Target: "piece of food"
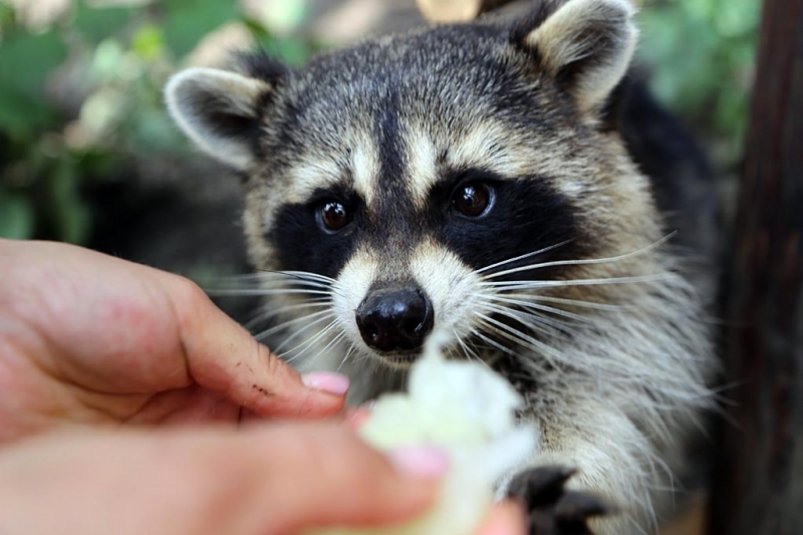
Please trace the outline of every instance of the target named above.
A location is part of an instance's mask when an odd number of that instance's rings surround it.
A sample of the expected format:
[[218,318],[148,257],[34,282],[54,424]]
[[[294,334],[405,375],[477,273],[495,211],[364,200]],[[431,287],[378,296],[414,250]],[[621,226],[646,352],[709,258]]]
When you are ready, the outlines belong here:
[[537,445],[536,433],[532,427],[517,425],[514,411],[524,402],[513,387],[481,361],[447,361],[442,355],[437,341],[431,341],[424,356],[411,368],[407,393],[383,395],[375,404],[372,416],[360,431],[365,440],[379,449],[389,449],[408,446],[437,445],[450,456],[450,472],[444,480],[441,496],[435,506],[423,516],[403,525],[379,528],[343,528],[316,530],[313,535],[470,535],[475,532],[493,504],[495,484],[507,477],[528,458],[532,458]]

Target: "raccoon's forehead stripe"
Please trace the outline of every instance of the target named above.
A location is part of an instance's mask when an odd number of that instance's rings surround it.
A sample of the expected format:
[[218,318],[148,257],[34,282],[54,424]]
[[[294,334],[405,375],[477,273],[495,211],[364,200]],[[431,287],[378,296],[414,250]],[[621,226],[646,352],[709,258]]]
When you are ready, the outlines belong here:
[[290,189],[286,201],[293,203],[301,203],[307,200],[314,192],[331,188],[345,186],[352,189],[369,204],[374,200],[376,187],[375,178],[379,172],[379,159],[375,143],[367,136],[351,142],[343,151],[342,156],[334,156],[330,154],[313,154],[307,157],[300,163],[293,166],[289,174]]
[[448,137],[437,136],[441,145],[437,145],[433,135],[422,125],[410,127],[406,135],[406,143],[409,183],[409,188],[416,206],[420,209],[426,207],[432,187],[442,179],[442,170],[486,169],[502,176],[512,177],[529,174],[533,162],[511,147],[510,139],[513,135],[508,127],[493,120],[486,120],[479,122],[475,122],[467,129],[461,132],[449,133]]
[[528,168],[532,166],[532,162],[528,162],[520,156],[519,151],[511,150],[512,140],[519,134],[511,132],[511,127],[490,119],[485,119],[474,124],[462,135],[456,139],[446,154],[446,164],[453,168],[487,168],[503,176],[518,176],[527,173]]
[[425,208],[431,187],[439,180],[438,165],[437,159],[438,155],[437,148],[428,133],[422,128],[411,128],[407,138],[407,145],[409,167],[408,171],[409,189],[416,207],[421,209]]
[[344,170],[337,160],[320,157],[313,155],[302,162],[292,167],[289,173],[289,182],[290,186],[286,199],[286,203],[305,203],[315,191],[326,189],[342,183]]
[[353,189],[365,200],[366,204],[370,205],[374,202],[377,182],[376,178],[380,170],[380,158],[375,143],[368,137],[362,139],[352,148],[351,157],[351,173],[353,180]]

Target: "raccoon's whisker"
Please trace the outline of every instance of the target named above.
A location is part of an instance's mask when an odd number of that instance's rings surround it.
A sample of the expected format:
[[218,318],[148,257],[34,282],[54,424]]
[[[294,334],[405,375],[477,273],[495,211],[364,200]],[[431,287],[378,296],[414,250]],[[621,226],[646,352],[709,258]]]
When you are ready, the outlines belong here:
[[326,307],[331,305],[331,299],[322,297],[308,300],[304,302],[275,308],[269,308],[251,318],[244,326],[250,331],[259,323],[293,310],[308,308]]
[[555,249],[571,242],[574,239],[569,239],[554,245],[524,254],[486,266],[475,271],[475,273],[480,274],[505,265],[541,254]]
[[467,359],[470,360],[474,359],[480,361],[479,355],[468,347],[468,345],[458,335],[456,331],[453,331],[453,334],[464,354]]
[[553,267],[579,265],[588,265],[613,263],[651,251],[660,246],[670,239],[675,234],[672,233],[646,246],[631,252],[615,256],[602,258],[553,261],[521,266],[490,274],[483,276],[483,280],[487,280],[519,272]]
[[288,320],[278,324],[259,333],[256,337],[260,339],[267,337],[277,332],[279,332],[285,329],[289,326],[302,322],[308,321],[321,316],[332,315],[332,310],[326,309]]
[[507,338],[519,344],[534,350],[543,355],[552,364],[551,358],[555,357],[560,361],[561,354],[550,346],[532,337],[485,314],[477,314],[486,326],[493,330],[494,333]]
[[316,273],[303,271],[290,270],[286,271],[276,270],[263,270],[258,272],[240,275],[235,275],[221,278],[224,280],[243,281],[257,280],[255,281],[265,280],[272,276],[284,278],[295,278],[311,280],[316,280],[331,284],[335,282],[335,279]]
[[[549,318],[545,318],[533,313],[524,312],[506,307],[485,303],[484,308],[489,311],[495,312],[500,315],[513,320],[528,328],[546,335],[552,335],[557,333],[554,331],[569,330],[570,324]],[[546,328],[551,327],[552,329]]]
[[331,316],[322,316],[310,323],[301,327],[293,332],[286,338],[282,342],[280,345],[274,348],[274,352],[278,354],[287,346],[288,342],[301,336],[308,331],[315,328],[318,324],[322,323],[328,319],[336,317],[333,312]]
[[487,336],[481,332],[477,330],[472,332],[473,335],[487,344],[491,347],[503,353],[516,357],[517,353],[511,349],[496,341]]
[[239,285],[235,286],[221,288],[221,290],[235,290],[242,289],[246,290],[268,288],[279,286],[280,287],[292,287],[296,286],[326,289],[331,289],[331,284],[313,280],[294,279],[282,278],[271,278],[267,279],[263,278],[249,283],[248,285],[240,283]]
[[340,371],[357,349],[355,344],[351,343],[344,356],[337,368],[335,372],[340,372]]
[[534,301],[549,302],[587,308],[617,312],[634,307],[630,305],[621,305],[580,300],[569,298],[563,298],[532,293],[505,293],[504,296],[510,298],[521,298]]
[[534,311],[541,311],[546,312],[577,321],[588,323],[592,321],[590,318],[555,307],[549,306],[526,300],[509,298],[506,294],[484,298],[486,302],[493,303],[501,303],[519,306],[526,309]]
[[332,296],[332,290],[322,290],[300,289],[291,288],[281,289],[270,289],[254,288],[252,289],[215,289],[207,290],[208,294],[215,297],[232,296],[258,296],[281,295],[290,295],[295,294]]
[[[482,333],[478,332],[474,335],[480,340],[487,344],[488,349],[497,350],[502,354],[506,354],[513,359],[519,359],[521,356],[520,352],[515,351],[501,343]],[[506,332],[500,332],[492,326],[484,325],[484,328],[489,330],[488,335],[492,334],[513,342],[514,344],[522,346],[522,341]],[[545,363],[550,365],[554,365],[553,361],[549,358],[545,358],[544,363],[533,361],[529,361],[530,368],[535,369],[543,369]],[[521,377],[529,377],[525,375]],[[498,360],[498,357],[493,360]],[[485,359],[482,360],[487,363]]]
[[314,355],[308,359],[309,365],[313,365],[319,357],[327,351],[334,345],[345,337],[345,332],[341,331],[333,338],[321,349]]
[[324,289],[331,289],[333,285],[334,281],[321,278],[315,274],[310,274],[304,275],[303,272],[292,272],[288,274],[280,272],[262,272],[260,273],[224,278],[222,280],[223,288],[210,290],[214,291],[250,290],[264,288],[268,286],[281,285],[281,286],[296,285],[312,287]]
[[301,271],[293,270],[288,271],[277,271],[271,273],[276,273],[290,277],[295,277],[310,280],[317,280],[331,285],[335,283],[336,279],[323,275],[316,273]]
[[551,288],[573,286],[588,286],[645,283],[657,282],[666,279],[672,275],[668,273],[659,273],[647,275],[626,277],[616,277],[593,279],[558,280],[540,281],[527,281],[527,280],[515,281],[480,282],[481,285],[494,288],[496,291],[500,291],[524,289],[534,289]]
[[[277,351],[281,358],[287,362],[291,362],[300,356],[304,354],[305,351],[316,344],[320,339],[324,337],[335,328],[337,324],[337,320],[335,319],[328,323],[324,328],[311,338],[306,340],[290,349],[282,352]],[[292,357],[289,356],[293,353],[298,353]]]

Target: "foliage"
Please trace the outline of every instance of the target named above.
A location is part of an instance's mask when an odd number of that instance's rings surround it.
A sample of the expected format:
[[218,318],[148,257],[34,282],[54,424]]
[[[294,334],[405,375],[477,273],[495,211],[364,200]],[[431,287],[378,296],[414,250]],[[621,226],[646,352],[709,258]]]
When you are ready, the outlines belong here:
[[[94,182],[120,180],[135,158],[156,158],[183,153],[188,149],[164,113],[161,90],[169,74],[186,62],[198,43],[211,32],[227,24],[239,23],[254,40],[290,63],[304,62],[312,51],[312,45],[300,39],[275,39],[267,24],[235,3],[212,0],[167,0],[136,8],[125,6],[125,2],[67,1],[67,10],[44,22],[27,20],[25,11],[0,2],[0,236],[19,238],[39,237],[81,243],[87,240],[92,225],[91,211],[82,192]],[[27,4],[55,4],[59,2],[28,0]]]
[[651,83],[658,96],[685,116],[713,141],[715,159],[726,168],[734,168],[741,155],[753,77],[759,20],[762,2],[757,0],[654,0],[647,2],[641,17],[642,38],[641,55],[652,66]]
[[[197,43],[234,22],[251,38],[290,63],[304,63],[316,46],[301,38],[277,37],[276,27],[286,30],[305,17],[303,0],[273,2],[271,13],[260,13],[245,7],[258,1],[223,2],[216,0],[31,0],[0,0],[0,236],[20,238],[37,237],[82,243],[89,237],[93,216],[84,194],[87,187],[99,182],[120,180],[136,159],[183,156],[188,149],[164,114],[161,90],[168,75],[197,53]],[[642,14],[643,58],[656,68],[652,79],[659,95],[706,130],[719,148],[720,160],[731,166],[739,157],[752,70],[759,3],[755,0],[648,0]],[[64,7],[35,20],[19,6],[45,6],[51,4]]]

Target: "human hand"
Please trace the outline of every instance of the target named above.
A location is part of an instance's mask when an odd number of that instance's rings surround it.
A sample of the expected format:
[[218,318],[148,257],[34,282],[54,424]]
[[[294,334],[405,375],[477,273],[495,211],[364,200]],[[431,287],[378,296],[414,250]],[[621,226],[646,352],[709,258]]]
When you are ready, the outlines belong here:
[[[401,450],[388,457],[365,445],[344,424],[295,422],[231,429],[133,430],[51,434],[0,449],[0,532],[12,535],[18,533],[49,533],[189,535],[219,534],[242,535],[295,535],[311,528],[338,525],[373,526],[403,521],[423,512],[435,499],[438,478],[448,467],[439,452],[426,450]],[[507,503],[495,509],[478,535],[524,535],[524,516],[520,507]]]
[[181,277],[69,245],[41,242],[19,242],[0,239],[0,432],[0,443],[55,427],[79,423],[95,424],[238,421],[241,406],[260,416],[310,417],[336,414],[343,408],[346,378],[323,375],[308,377],[319,389],[307,388],[302,378],[211,303],[197,285]]

